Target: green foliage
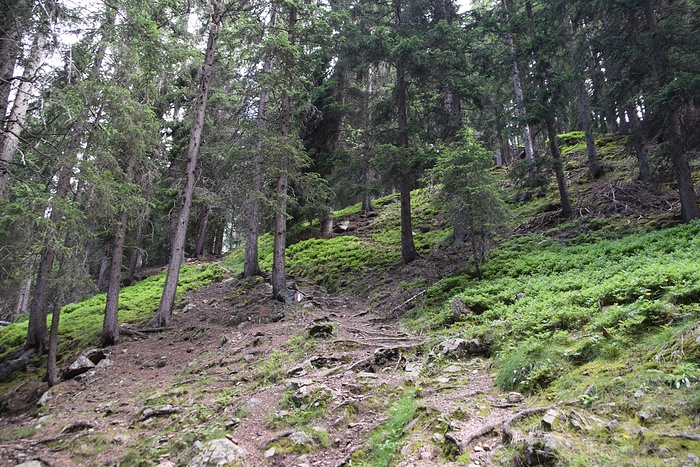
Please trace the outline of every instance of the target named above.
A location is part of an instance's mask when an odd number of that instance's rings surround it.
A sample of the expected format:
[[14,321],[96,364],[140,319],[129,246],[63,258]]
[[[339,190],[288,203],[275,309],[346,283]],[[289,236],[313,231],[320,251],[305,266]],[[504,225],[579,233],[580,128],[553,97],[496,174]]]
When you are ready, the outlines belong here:
[[415,418],[418,408],[415,391],[402,397],[389,409],[389,419],[377,428],[370,434],[368,459],[371,466],[376,467],[391,465],[392,460],[395,459],[402,440],[405,434],[404,429],[409,422]]
[[[62,310],[59,331],[59,343],[62,351],[88,348],[96,340],[102,328],[106,294],[99,294],[85,301],[64,306]],[[150,320],[158,307],[165,279],[165,273],[142,280],[120,290],[119,323],[140,324]],[[223,272],[217,265],[197,265],[195,266],[183,266],[178,282],[178,294],[221,279]],[[0,346],[3,355],[15,348],[23,345],[26,338],[28,320],[20,320],[0,330]]]

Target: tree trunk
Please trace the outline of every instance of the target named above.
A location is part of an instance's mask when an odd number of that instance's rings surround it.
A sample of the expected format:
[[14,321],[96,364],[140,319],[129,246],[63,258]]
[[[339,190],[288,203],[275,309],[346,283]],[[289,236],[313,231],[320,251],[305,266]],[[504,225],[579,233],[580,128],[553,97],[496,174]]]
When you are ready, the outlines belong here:
[[700,218],[700,209],[696,192],[695,192],[691,169],[688,160],[688,154],[685,142],[680,115],[680,111],[676,108],[669,117],[670,125],[670,156],[672,160],[677,181],[681,206],[681,217],[684,222],[688,222],[695,219]]
[[321,221],[321,238],[331,238],[333,231],[333,209],[332,207],[326,210]]
[[206,237],[209,218],[211,212],[211,208],[206,202],[203,206],[202,211],[200,216],[200,220],[197,239],[195,249],[194,256],[198,258],[204,255]]
[[17,149],[20,135],[24,125],[35,78],[42,63],[42,56],[48,41],[50,26],[54,19],[55,11],[55,4],[50,1],[47,5],[48,16],[45,20],[43,25],[38,28],[35,34],[28,59],[24,64],[24,70],[22,79],[18,87],[10,115],[7,119],[7,125],[0,142],[0,200],[5,199],[9,181],[10,165]]
[[[63,291],[63,281],[58,281],[56,288],[52,313],[52,320],[49,337],[49,342],[47,360],[47,382],[49,387],[53,387],[60,382],[57,365],[58,332],[60,321],[60,316]],[[59,277],[64,271],[64,261],[60,261],[61,265],[59,269]]]
[[200,147],[210,83],[213,72],[214,58],[224,7],[222,0],[213,0],[214,11],[209,24],[209,32],[204,62],[202,69],[199,93],[196,103],[194,119],[190,135],[187,156],[186,183],[183,191],[175,234],[172,243],[171,253],[163,292],[158,311],[153,320],[153,324],[158,327],[168,326],[171,322],[180,270],[184,257],[184,250],[187,228],[196,179],[197,159]]
[[546,124],[548,135],[550,154],[554,162],[554,169],[562,205],[562,215],[568,217],[572,215],[573,210],[568,193],[567,183],[557,139],[557,134],[554,122],[552,118],[548,118]]
[[[528,162],[533,162],[535,158],[534,146],[531,129],[529,124],[526,120],[526,114],[524,104],[524,94],[518,66],[517,62],[515,45],[513,35],[509,30],[507,36],[507,40],[509,48],[509,55],[513,65],[513,74],[512,76],[514,88],[516,110],[520,123],[522,133],[523,143],[525,151],[525,160]],[[510,25],[510,10],[507,4],[506,0],[502,0],[502,4],[506,10],[506,21]]]
[[[262,139],[266,134],[262,130],[252,162],[252,184],[250,196],[249,211],[246,217],[246,223],[243,277],[248,278],[262,274],[259,264],[258,238],[261,210],[261,201],[263,186],[263,168]],[[270,90],[267,86],[261,90],[256,124],[259,129],[264,130],[268,124],[268,110]],[[267,53],[262,72],[268,75],[272,72],[274,53],[274,49]],[[273,7],[269,27],[274,28],[276,24],[276,15]]]
[[[407,264],[413,261],[418,257],[413,239],[411,205],[411,181],[408,167],[403,167],[400,177],[400,201],[401,223],[401,250],[403,262]],[[402,57],[398,57],[396,65],[396,85],[398,140],[398,146],[404,150],[408,147],[407,120],[407,98],[406,67]],[[395,22],[397,30],[401,27],[401,0],[394,0],[395,16]],[[402,162],[407,166],[407,161]]]
[[[143,250],[137,246],[131,247],[128,275],[127,277],[130,284],[134,282],[136,278],[136,274],[142,266],[142,256]],[[139,219],[136,229],[133,236],[136,245],[140,245],[142,240],[143,219]]]
[[[112,256],[104,316],[102,332],[99,339],[102,347],[110,346],[116,344],[119,339],[118,310],[121,281],[121,274],[125,241],[127,229],[128,213],[126,209],[122,209],[120,213],[116,228],[114,241],[112,249]],[[137,155],[133,150],[130,154],[125,175],[124,183],[129,184],[133,181]]]
[[[21,50],[18,46],[21,42],[21,37],[19,32],[19,28],[13,28],[8,24],[3,24],[3,29],[0,33],[0,129],[4,129],[5,125],[5,120],[8,110],[10,94],[13,81],[15,65]],[[9,19],[9,12],[3,8],[0,13],[4,15]],[[8,27],[12,29],[4,29]]]

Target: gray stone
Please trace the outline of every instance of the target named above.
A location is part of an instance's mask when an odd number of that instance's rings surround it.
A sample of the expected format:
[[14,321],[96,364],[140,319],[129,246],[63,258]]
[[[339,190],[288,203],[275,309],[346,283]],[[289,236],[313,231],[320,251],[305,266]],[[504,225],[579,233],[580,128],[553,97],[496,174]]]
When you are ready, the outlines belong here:
[[290,434],[289,439],[297,446],[305,446],[313,444],[313,439],[310,435],[303,431],[297,431]]
[[463,319],[463,317],[472,313],[472,312],[467,306],[463,298],[458,296],[454,296],[452,300],[450,306],[451,304],[451,310],[454,318],[458,320]]
[[52,396],[52,394],[51,390],[47,390],[49,391],[44,392],[40,398],[36,405],[39,407],[42,407],[47,404],[49,400]]
[[638,399],[644,397],[645,393],[641,390],[636,390],[634,394],[634,397]]
[[435,353],[449,357],[459,359],[469,356],[484,354],[486,350],[478,339],[472,339],[468,340],[460,338],[453,338],[440,343],[433,349]]
[[517,403],[521,402],[524,398],[524,397],[521,393],[517,392],[510,392],[507,397],[507,401],[510,403]]
[[95,367],[95,365],[90,359],[85,356],[80,356],[70,365],[66,369],[63,373],[63,378],[67,380],[87,372]]
[[96,365],[103,360],[107,358],[107,353],[102,349],[92,349],[83,353],[83,356],[87,357],[92,363]]
[[15,467],[45,467],[46,464],[45,464],[40,461],[36,460],[33,460],[25,462],[15,465]]
[[334,333],[334,328],[333,324],[329,323],[317,323],[312,325],[308,328],[308,332],[309,336],[316,338],[326,338],[331,337]]
[[271,447],[264,452],[264,458],[267,459],[273,457],[276,451],[275,447]]
[[572,427],[580,431],[586,431],[590,430],[590,425],[586,419],[576,411],[572,410],[569,417],[569,422]]
[[246,459],[248,455],[247,451],[226,438],[221,438],[210,441],[204,444],[196,443],[195,448],[198,452],[187,465],[189,467],[217,467],[235,464],[235,465],[248,466],[249,464]]
[[559,450],[561,449],[562,442],[555,436],[551,434],[546,434],[542,435],[529,435],[524,442],[524,458],[525,464],[530,466],[543,465],[554,465],[557,459]]
[[552,430],[552,426],[554,422],[559,415],[557,411],[552,409],[549,409],[543,418],[541,422],[542,427],[547,430]]
[[620,422],[617,420],[613,419],[605,425],[605,427],[608,431],[612,432],[619,428],[620,426]]

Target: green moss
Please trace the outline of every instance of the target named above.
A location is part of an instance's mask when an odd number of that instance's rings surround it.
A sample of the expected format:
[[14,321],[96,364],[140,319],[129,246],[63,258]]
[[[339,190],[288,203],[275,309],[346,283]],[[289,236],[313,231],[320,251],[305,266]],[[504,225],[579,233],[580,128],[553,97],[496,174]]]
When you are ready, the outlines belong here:
[[[106,294],[100,294],[79,303],[67,305],[62,308],[59,330],[59,354],[89,347],[97,338],[102,329]],[[158,307],[165,279],[165,272],[160,275],[147,278],[121,290],[118,311],[120,323],[138,325],[151,319]],[[183,266],[179,277],[178,294],[207,284],[222,277],[223,272],[217,265],[198,265],[194,266]],[[2,355],[23,344],[26,337],[28,322],[25,318],[0,330],[0,349],[4,349]],[[49,327],[51,320],[50,315],[47,320]]]

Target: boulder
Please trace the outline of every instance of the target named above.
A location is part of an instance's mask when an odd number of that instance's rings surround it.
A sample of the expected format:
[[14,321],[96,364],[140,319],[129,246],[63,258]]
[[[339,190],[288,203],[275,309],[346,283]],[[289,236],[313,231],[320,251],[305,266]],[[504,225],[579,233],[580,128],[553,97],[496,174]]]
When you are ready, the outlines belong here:
[[436,345],[433,351],[437,354],[452,358],[460,359],[469,356],[486,354],[486,349],[478,339],[471,339],[453,338],[444,341]]
[[95,364],[87,357],[81,354],[71,365],[69,365],[63,373],[63,378],[67,380],[75,378],[77,376],[87,372],[94,368]]
[[226,438],[221,438],[210,441],[204,444],[198,442],[194,444],[197,453],[187,465],[189,467],[216,467],[232,465],[248,466],[249,464],[246,459],[248,455],[247,451],[230,440]]
[[524,464],[528,466],[537,466],[541,465],[548,466],[556,464],[557,457],[562,445],[561,440],[552,434],[537,435],[539,434],[532,434],[524,440]]

